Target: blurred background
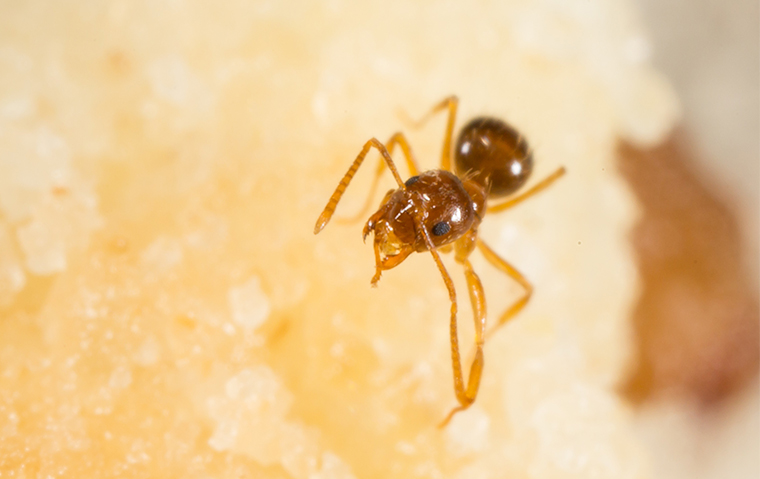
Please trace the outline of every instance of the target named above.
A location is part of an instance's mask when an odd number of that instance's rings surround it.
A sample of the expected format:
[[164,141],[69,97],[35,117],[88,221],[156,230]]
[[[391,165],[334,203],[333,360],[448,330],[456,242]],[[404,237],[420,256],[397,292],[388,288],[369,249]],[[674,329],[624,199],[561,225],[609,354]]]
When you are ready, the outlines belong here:
[[[417,329],[432,324],[431,305],[447,308],[445,293],[427,279],[433,266],[420,260],[376,290],[364,289],[372,259],[355,234],[334,227],[315,240],[309,231],[316,212],[360,139],[398,127],[392,109],[403,105],[415,113],[451,91],[468,96],[462,107],[506,111],[529,129],[552,131],[541,145],[545,158],[568,132],[568,117],[599,119],[591,139],[612,132],[608,105],[594,104],[594,81],[555,82],[567,91],[557,98],[571,106],[551,121],[552,96],[530,77],[501,78],[478,71],[491,54],[480,46],[507,45],[492,72],[509,71],[516,59],[538,76],[564,70],[562,54],[595,46],[620,25],[602,20],[618,8],[641,21],[649,39],[636,35],[611,68],[652,60],[677,90],[681,109],[680,125],[659,146],[619,143],[618,165],[640,209],[609,207],[614,217],[596,216],[603,230],[640,212],[629,236],[639,273],[626,268],[625,292],[610,304],[625,304],[637,293],[632,320],[637,338],[629,358],[628,316],[603,311],[616,286],[596,290],[582,271],[595,278],[609,260],[593,246],[612,242],[586,227],[582,250],[573,238],[574,288],[591,288],[592,312],[625,330],[625,343],[616,334],[591,336],[604,368],[617,371],[614,361],[631,365],[619,387],[624,404],[603,380],[590,381],[623,410],[614,426],[628,434],[628,412],[654,466],[652,477],[701,479],[760,477],[760,432],[758,283],[760,182],[758,4],[755,0],[633,0],[629,2],[535,1],[524,18],[505,14],[522,2],[353,4],[334,1],[291,12],[266,2],[206,4],[171,0],[164,2],[69,3],[50,8],[43,2],[6,2],[0,13],[0,94],[0,116],[0,185],[0,252],[0,472],[86,476],[107,466],[146,476],[226,471],[229,477],[351,477],[338,457],[348,458],[355,471],[387,469],[390,457],[422,477],[433,477],[437,460],[455,470],[474,457],[489,474],[511,474],[502,464],[534,459],[531,444],[488,414],[506,409],[495,386],[471,411],[476,413],[442,436],[430,427],[451,392],[445,328],[433,329],[427,351],[407,328],[413,315]],[[563,437],[569,448],[549,448],[548,459],[572,457],[585,473],[604,461],[594,448],[611,443],[605,416],[584,401],[578,402],[581,422],[564,413],[545,421],[552,439],[562,423],[578,427]],[[540,322],[545,305],[563,308],[552,289],[539,286],[530,321],[518,323],[489,357],[509,374],[530,361],[528,338],[575,323]],[[535,241],[518,231],[542,230],[559,243],[564,197],[548,195],[529,210],[510,217],[516,241],[506,238],[504,248]],[[538,43],[558,25],[575,26],[593,41],[563,50],[567,31],[547,40],[561,61],[516,55],[497,33],[511,21],[520,23],[509,32]],[[661,122],[649,131],[665,131],[673,115],[650,100],[633,106],[635,120]],[[271,446],[287,434],[304,440],[299,461]],[[559,186],[595,194],[580,169]],[[548,356],[544,375],[564,377],[565,356]],[[373,94],[393,106],[377,112],[365,102]],[[438,151],[440,136],[434,136],[420,151]],[[526,369],[524,384],[538,384],[536,369]],[[629,244],[620,240],[622,263],[630,264]],[[630,205],[627,188],[615,178],[624,205]],[[332,298],[352,295],[355,305],[343,306]],[[623,467],[619,477],[649,477]],[[394,18],[391,26],[371,21],[384,15]],[[563,276],[547,268],[547,283]],[[528,390],[525,411],[537,407]],[[549,249],[536,242],[539,261]],[[623,453],[620,464],[639,463]],[[470,468],[458,477],[480,477]],[[448,20],[462,31],[442,28]]]
[[706,186],[730,206],[738,216],[742,235],[742,249],[746,257],[746,278],[757,289],[760,248],[758,244],[760,194],[759,120],[760,104],[758,100],[760,63],[759,9],[758,2],[750,0],[671,0],[667,1],[637,0],[641,10],[642,19],[647,26],[654,46],[653,61],[660,70],[665,73],[677,89],[683,108],[683,130],[694,147],[692,158]]
[[760,70],[759,3],[752,0],[668,0],[637,0],[641,15],[652,39],[654,64],[673,82],[682,104],[682,124],[668,142],[655,150],[645,152],[622,148],[621,167],[645,208],[645,216],[632,235],[645,285],[634,317],[639,337],[640,362],[625,387],[627,396],[638,404],[640,432],[651,444],[659,477],[760,477],[760,425],[758,395],[758,277],[760,181],[758,77]]

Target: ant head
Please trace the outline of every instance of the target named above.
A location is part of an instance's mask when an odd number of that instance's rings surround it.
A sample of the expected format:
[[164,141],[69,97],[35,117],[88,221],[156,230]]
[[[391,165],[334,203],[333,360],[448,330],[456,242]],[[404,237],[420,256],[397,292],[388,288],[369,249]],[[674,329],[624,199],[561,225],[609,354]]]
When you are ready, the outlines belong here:
[[427,236],[434,247],[439,247],[451,243],[465,234],[473,225],[476,220],[476,210],[473,200],[459,178],[446,170],[431,170],[408,179],[403,187],[388,192],[377,212],[371,216],[364,228],[364,237],[373,232],[377,271],[376,278],[379,278],[379,271],[393,268],[399,264],[414,251],[421,252],[429,249],[422,227],[426,230]]
[[390,190],[386,195],[378,211],[369,218],[363,230],[364,240],[372,232],[374,236],[374,247],[377,273],[373,279],[373,285],[379,278],[380,271],[390,269],[398,265],[415,250],[416,237],[414,227],[414,216],[405,212],[413,209],[413,203],[409,199],[402,188],[395,190]]

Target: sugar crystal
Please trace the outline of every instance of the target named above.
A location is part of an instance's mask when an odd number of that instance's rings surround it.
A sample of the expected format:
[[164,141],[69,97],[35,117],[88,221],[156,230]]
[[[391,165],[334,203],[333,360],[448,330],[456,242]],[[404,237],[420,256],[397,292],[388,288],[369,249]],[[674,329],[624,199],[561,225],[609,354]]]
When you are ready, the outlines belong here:
[[255,275],[242,285],[230,289],[228,296],[228,300],[233,319],[237,324],[247,330],[254,330],[260,326],[268,317],[270,310],[269,302],[268,298],[262,290],[260,279]]

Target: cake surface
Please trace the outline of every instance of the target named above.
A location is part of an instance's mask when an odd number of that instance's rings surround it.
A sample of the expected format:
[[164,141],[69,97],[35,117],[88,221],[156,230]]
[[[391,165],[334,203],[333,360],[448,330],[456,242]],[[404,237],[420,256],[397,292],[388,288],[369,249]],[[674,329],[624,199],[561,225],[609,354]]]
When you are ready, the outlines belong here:
[[[51,5],[34,0],[0,6],[0,323],[0,471],[16,477],[227,477],[318,478],[423,477],[648,478],[647,456],[631,429],[629,410],[615,392],[627,368],[633,344],[628,316],[637,292],[637,276],[627,236],[639,209],[614,167],[617,139],[648,146],[665,137],[679,112],[668,83],[648,64],[648,44],[629,1],[573,2],[329,2],[283,6],[270,2],[70,2]],[[480,237],[529,279],[536,291],[526,309],[485,345],[485,370],[477,402],[442,431],[434,427],[455,404],[449,355],[448,294],[429,254],[415,254],[370,289],[373,266],[372,246],[361,244],[361,222],[333,222],[316,238],[311,228],[329,196],[365,141],[405,131],[423,169],[438,167],[445,118],[436,117],[420,130],[409,129],[399,109],[416,119],[451,93],[460,97],[458,127],[479,114],[502,118],[520,130],[532,146],[536,165],[529,186],[563,165],[569,172],[562,180],[518,208],[484,218]],[[475,254],[472,261],[485,286],[490,321],[521,295],[521,288]],[[373,153],[348,190],[336,216],[349,218],[363,206],[377,156]],[[443,259],[455,280],[460,301],[460,340],[467,352],[474,333],[462,271],[449,255]],[[380,190],[394,186],[388,175]]]

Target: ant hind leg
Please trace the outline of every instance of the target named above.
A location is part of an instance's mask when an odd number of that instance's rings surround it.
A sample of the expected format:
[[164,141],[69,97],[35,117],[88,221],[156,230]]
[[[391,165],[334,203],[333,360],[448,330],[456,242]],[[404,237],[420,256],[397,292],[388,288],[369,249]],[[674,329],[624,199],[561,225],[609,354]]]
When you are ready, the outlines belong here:
[[498,269],[517,282],[524,288],[525,293],[502,313],[496,325],[491,329],[486,332],[485,337],[489,338],[499,329],[511,319],[515,317],[526,305],[532,296],[533,291],[533,287],[527,279],[509,263],[502,258],[485,243],[481,240],[477,240],[477,245],[484,257],[493,265]]
[[513,207],[522,202],[539,193],[547,188],[566,173],[565,166],[559,168],[553,173],[536,184],[528,190],[521,194],[504,202],[487,208],[487,213],[493,213],[500,212]]
[[454,127],[458,106],[458,98],[453,95],[446,98],[436,105],[418,121],[410,120],[406,114],[404,114],[405,119],[411,124],[413,128],[418,129],[422,127],[433,116],[443,110],[448,110],[448,116],[441,157],[441,168],[446,170],[451,171],[451,147]]

